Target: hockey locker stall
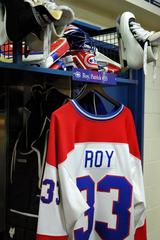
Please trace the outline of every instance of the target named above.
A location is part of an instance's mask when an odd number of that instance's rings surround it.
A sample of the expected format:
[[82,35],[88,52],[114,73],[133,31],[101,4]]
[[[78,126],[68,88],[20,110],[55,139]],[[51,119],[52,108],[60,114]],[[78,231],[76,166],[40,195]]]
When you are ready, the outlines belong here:
[[[9,195],[8,189],[10,178],[10,167],[13,149],[16,140],[19,133],[23,126],[25,120],[25,116],[22,110],[25,103],[30,99],[31,93],[31,87],[36,84],[42,86],[52,86],[63,91],[70,91],[70,95],[74,95],[74,90],[78,89],[86,82],[81,82],[73,81],[72,76],[72,71],[53,70],[45,68],[26,66],[21,62],[22,58],[21,53],[21,43],[13,43],[13,55],[6,52],[9,60],[11,58],[12,63],[8,62],[1,62],[0,65],[0,144],[0,212],[0,239],[4,240],[8,239],[5,233],[7,229],[7,210]],[[143,133],[144,111],[144,79],[142,70],[134,71],[130,69],[127,73],[116,76],[117,85],[110,85],[104,84],[105,91],[114,98],[128,107],[132,110],[136,126],[141,154],[143,159]],[[116,33],[115,29],[111,29],[101,30],[91,25],[77,21],[75,23],[77,24],[91,35],[97,42],[97,47],[111,56],[108,57],[118,56],[118,46],[115,46],[115,42],[110,41],[110,45],[106,42],[104,37],[107,35],[116,38]]]

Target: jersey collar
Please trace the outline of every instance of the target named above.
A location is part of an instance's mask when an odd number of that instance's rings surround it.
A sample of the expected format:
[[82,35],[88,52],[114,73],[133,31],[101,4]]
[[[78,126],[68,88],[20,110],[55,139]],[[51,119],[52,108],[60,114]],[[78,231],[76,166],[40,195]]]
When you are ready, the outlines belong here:
[[95,120],[108,120],[113,118],[120,114],[124,108],[124,106],[122,103],[119,108],[110,113],[108,113],[105,115],[97,115],[87,112],[84,108],[83,109],[80,105],[76,100],[77,99],[72,99],[71,102],[75,109],[82,115],[90,119]]

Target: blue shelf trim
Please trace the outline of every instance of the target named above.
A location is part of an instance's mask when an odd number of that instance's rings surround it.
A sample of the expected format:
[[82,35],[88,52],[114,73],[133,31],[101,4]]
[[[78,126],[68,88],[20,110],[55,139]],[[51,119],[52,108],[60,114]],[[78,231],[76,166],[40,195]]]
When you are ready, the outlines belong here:
[[132,80],[134,79],[130,80],[132,79],[127,79],[119,77],[116,77],[116,81],[119,83],[130,84],[138,85],[138,80]]
[[139,84],[138,83],[138,88],[136,90],[136,98],[137,102],[135,104],[138,106],[135,106],[135,113],[137,110],[138,114],[136,119],[135,119],[137,131],[138,138],[140,147],[140,151],[142,160],[142,166],[143,164],[144,145],[144,117],[145,95],[145,82],[144,73],[142,69],[138,70],[140,71],[134,71],[133,77],[137,79]]
[[1,62],[0,64],[0,68],[12,69],[26,71],[35,72],[49,74],[56,75],[67,76],[71,77],[72,76],[72,72],[68,71],[58,70],[49,69],[47,68],[35,67],[22,64],[10,63],[5,63]]
[[117,51],[118,53],[118,46],[116,46],[112,44],[110,44],[106,42],[101,42],[103,41],[93,39],[93,42],[96,47],[100,47],[105,48],[111,50],[112,50],[112,49]]
[[73,23],[77,25],[78,25],[78,26],[83,28],[83,27],[90,30],[92,29],[93,30],[97,30],[95,31],[101,30],[101,27],[97,26],[84,22],[83,22],[79,20],[74,20],[74,22]]
[[[55,75],[65,76],[72,77],[73,75],[72,71],[54,70],[46,68],[38,67],[29,66],[24,64],[8,63],[6,63],[0,62],[0,68],[11,69],[26,71],[48,74]],[[138,84],[138,80],[124,79],[126,78],[118,77],[116,74],[115,76],[115,81],[118,83],[127,84],[131,84],[136,85]],[[88,81],[83,79],[79,79],[79,81],[86,82],[91,82],[95,83],[95,81],[91,81],[91,80]],[[96,83],[104,84],[108,84],[105,82],[100,82],[100,81]],[[108,85],[112,85],[109,81]],[[109,73],[107,73],[107,74],[109,78]]]
[[[99,29],[97,33],[99,34],[97,35],[103,35],[112,33],[116,33],[117,29],[116,31],[116,27],[112,27],[112,28],[103,29]],[[95,34],[91,35],[93,36],[96,36],[96,31]]]

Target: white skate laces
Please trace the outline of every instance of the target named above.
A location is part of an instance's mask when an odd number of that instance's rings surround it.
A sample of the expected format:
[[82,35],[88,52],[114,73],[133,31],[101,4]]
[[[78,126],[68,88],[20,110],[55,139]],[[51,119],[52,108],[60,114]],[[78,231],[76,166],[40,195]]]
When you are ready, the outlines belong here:
[[[148,31],[144,29],[141,25],[133,20],[129,22],[130,29],[136,40],[142,45],[143,45],[144,50],[143,63],[143,68],[145,76],[147,73],[147,62],[153,62],[153,77],[155,80],[156,76],[156,62],[158,58],[158,52],[156,48],[160,45],[160,32]],[[154,47],[154,51],[152,51],[152,44]],[[153,56],[147,56],[151,54]],[[149,51],[150,49],[150,53]]]
[[130,28],[134,36],[138,41],[142,41],[145,42],[149,37],[150,36],[154,33],[153,31],[151,32],[148,31],[143,28],[142,28],[140,24],[134,21],[131,21],[129,25],[130,25]]

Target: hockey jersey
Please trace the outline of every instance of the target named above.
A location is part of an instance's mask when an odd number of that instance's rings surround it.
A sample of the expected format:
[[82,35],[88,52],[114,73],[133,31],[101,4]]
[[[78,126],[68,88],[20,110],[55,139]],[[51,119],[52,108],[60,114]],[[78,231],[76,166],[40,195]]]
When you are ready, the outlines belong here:
[[53,113],[51,119],[49,137],[48,150],[43,182],[39,212],[37,235],[37,240],[101,240],[146,240],[145,219],[145,201],[143,180],[140,156],[138,146],[135,127],[131,111],[126,107],[122,105],[111,113],[104,115],[97,115],[91,114],[83,109],[76,100],[72,100],[64,105]]

